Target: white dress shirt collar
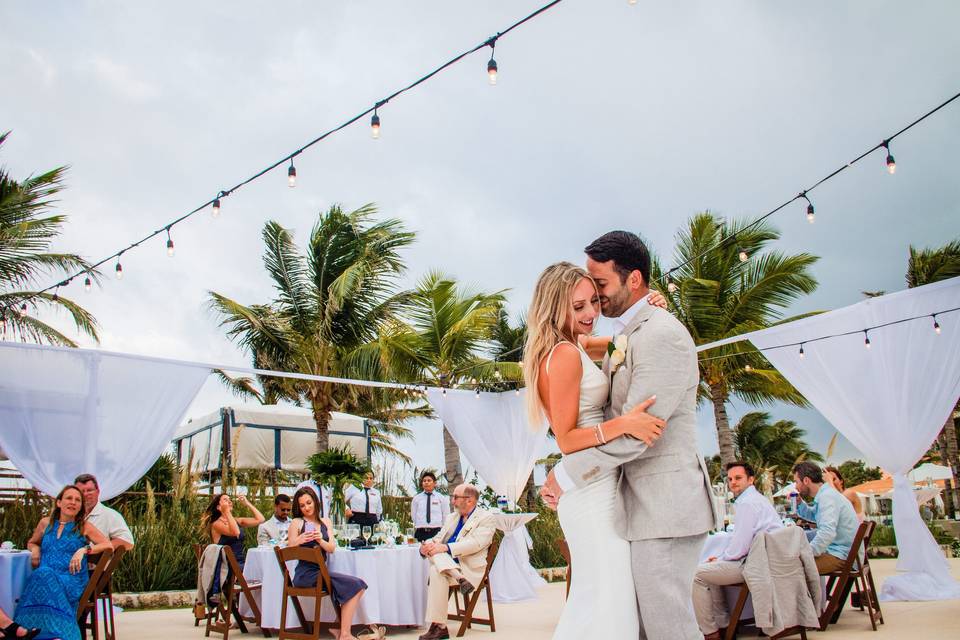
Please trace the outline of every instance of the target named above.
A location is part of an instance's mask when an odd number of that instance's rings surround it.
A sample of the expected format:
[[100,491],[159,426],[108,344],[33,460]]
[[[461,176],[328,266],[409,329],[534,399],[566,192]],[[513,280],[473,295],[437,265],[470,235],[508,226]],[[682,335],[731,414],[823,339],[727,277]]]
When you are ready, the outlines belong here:
[[643,296],[643,297],[626,310],[625,312],[618,317],[612,318],[612,323],[614,335],[620,335],[640,310],[642,308],[648,304],[647,296]]

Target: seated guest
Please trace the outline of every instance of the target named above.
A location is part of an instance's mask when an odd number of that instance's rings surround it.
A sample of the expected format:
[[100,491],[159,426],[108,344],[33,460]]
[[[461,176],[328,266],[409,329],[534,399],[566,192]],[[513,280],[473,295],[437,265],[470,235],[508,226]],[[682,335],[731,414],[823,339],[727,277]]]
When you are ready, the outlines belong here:
[[291,499],[288,495],[280,493],[274,498],[274,515],[263,523],[259,525],[258,530],[257,539],[258,545],[267,544],[270,540],[279,541],[286,539],[290,522],[290,516],[292,509]]
[[347,488],[344,495],[347,505],[345,513],[349,523],[364,526],[373,526],[380,521],[383,509],[381,495],[377,489],[373,488],[374,478],[372,471],[368,471],[364,476],[363,487],[359,489],[352,485]]
[[845,483],[839,469],[833,466],[826,466],[823,472],[824,479],[846,498],[850,501],[859,520],[861,523],[864,519],[863,505],[856,491],[852,489],[845,489]]
[[36,637],[42,630],[38,628],[26,629],[17,624],[0,608],[0,632],[4,633],[1,638],[8,639],[16,638],[30,640]]
[[229,546],[242,569],[245,559],[244,528],[256,526],[264,522],[264,517],[250,501],[243,494],[237,499],[253,513],[253,517],[235,517],[233,513],[233,502],[227,494],[218,494],[213,497],[203,517],[205,528],[213,544]]
[[27,544],[34,569],[19,599],[14,618],[18,625],[29,628],[42,628],[42,638],[59,638],[63,640],[80,640],[81,636],[76,617],[79,601],[88,580],[87,555],[100,553],[112,549],[111,541],[86,520],[83,495],[75,486],[69,485],[61,490],[55,500],[55,506],[50,516],[41,519]]
[[114,549],[122,547],[128,551],[134,547],[134,541],[133,536],[122,515],[117,511],[100,503],[100,491],[96,477],[91,474],[83,474],[75,477],[74,484],[83,493],[85,510],[87,514],[86,520],[104,534],[110,541]]
[[820,575],[825,575],[842,568],[851,548],[859,523],[851,503],[831,485],[824,482],[822,471],[816,464],[807,461],[797,464],[793,469],[795,483],[799,494],[804,500],[812,499],[812,505],[808,505],[803,501],[799,502],[797,511],[799,517],[816,522],[816,535],[810,543]]
[[325,485],[321,486],[316,479],[312,478],[299,483],[295,488],[295,491],[305,487],[311,488],[320,499],[321,513],[321,517],[329,517],[331,514],[330,510],[333,494],[333,488]]
[[727,480],[730,491],[734,494],[735,516],[735,528],[729,542],[720,556],[712,557],[698,567],[693,586],[693,599],[694,609],[700,629],[706,640],[716,640],[720,638],[719,630],[729,617],[723,586],[742,583],[744,563],[756,536],[783,527],[780,518],[768,499],[759,493],[754,486],[755,470],[747,463],[736,461],[727,465]]
[[427,632],[420,636],[420,640],[437,640],[450,637],[447,627],[449,591],[449,586],[457,586],[465,597],[471,593],[482,579],[487,567],[486,556],[496,530],[493,514],[477,507],[480,492],[471,484],[461,484],[455,489],[452,497],[455,511],[448,517],[440,531],[435,537],[421,545],[420,553],[430,559],[426,620],[430,626]]
[[[331,539],[330,533],[332,526],[330,519],[319,517],[319,499],[311,488],[304,487],[295,492],[293,503],[293,519],[289,527],[288,547],[319,547],[325,560],[328,554],[336,551],[336,545]],[[353,621],[359,602],[368,586],[361,578],[328,571],[331,583],[331,595],[335,603],[341,607],[339,640],[356,640],[351,631]],[[306,588],[315,586],[319,578],[319,565],[313,562],[299,561],[296,566],[292,582],[295,587]]]
[[444,495],[436,491],[436,475],[430,471],[425,471],[421,476],[420,483],[423,490],[412,499],[411,506],[411,515],[415,530],[415,537],[418,542],[423,542],[435,536],[440,530],[443,523],[450,513],[449,501]]

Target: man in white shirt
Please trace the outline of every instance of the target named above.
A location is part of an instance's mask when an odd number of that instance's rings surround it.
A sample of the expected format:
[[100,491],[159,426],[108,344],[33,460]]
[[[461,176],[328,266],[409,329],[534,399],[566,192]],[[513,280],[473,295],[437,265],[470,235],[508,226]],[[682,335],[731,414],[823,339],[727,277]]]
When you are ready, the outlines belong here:
[[349,523],[364,526],[373,526],[379,522],[383,512],[381,493],[373,487],[374,479],[373,471],[369,471],[365,474],[362,489],[351,485],[346,489],[345,496],[347,507],[345,513]]
[[727,480],[729,488],[734,494],[735,515],[734,532],[728,544],[720,556],[708,558],[707,562],[698,567],[693,586],[693,603],[698,624],[706,640],[719,640],[719,628],[727,623],[729,616],[723,586],[743,583],[743,565],[756,535],[782,528],[781,519],[767,498],[758,492],[754,486],[755,472],[749,464],[737,461],[727,465]]
[[415,536],[418,542],[424,542],[437,535],[450,511],[449,502],[447,497],[436,491],[436,475],[430,471],[425,471],[421,476],[420,483],[423,491],[412,498],[411,507],[411,515],[415,530]]
[[114,548],[124,548],[128,551],[134,547],[134,538],[122,515],[115,510],[104,505],[100,501],[100,492],[97,480],[93,474],[81,474],[75,478],[74,484],[82,492],[86,514],[86,521],[95,527],[109,539]]
[[257,540],[259,546],[268,543],[272,540],[279,542],[286,540],[290,522],[290,518],[292,511],[292,502],[290,496],[281,493],[276,496],[274,500],[274,515],[270,518],[258,526]]
[[308,487],[314,491],[320,500],[321,504],[321,512],[320,517],[331,518],[330,511],[333,492],[331,487],[319,485],[314,479],[308,479],[298,484],[295,489],[298,490],[304,487]]

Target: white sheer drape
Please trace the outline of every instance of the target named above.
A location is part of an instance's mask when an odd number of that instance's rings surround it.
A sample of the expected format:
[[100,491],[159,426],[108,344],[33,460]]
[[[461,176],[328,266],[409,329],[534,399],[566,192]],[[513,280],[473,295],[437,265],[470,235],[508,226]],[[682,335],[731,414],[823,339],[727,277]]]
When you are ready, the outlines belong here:
[[97,476],[103,499],[108,499],[122,492],[143,475],[168,446],[177,426],[208,375],[209,369],[167,361],[86,350],[0,342],[0,447],[29,482],[46,493],[54,495],[80,473],[92,473]]
[[475,392],[448,389],[445,394],[438,388],[430,388],[427,393],[429,402],[464,454],[487,484],[514,503],[522,492],[546,437],[546,423],[535,429],[531,429],[527,420],[524,405],[524,389],[519,395],[512,391],[500,393],[482,393],[478,396]]
[[882,600],[922,600],[960,598],[960,584],[950,576],[948,563],[921,519],[911,485],[906,475],[935,440],[960,395],[960,312],[949,312],[936,317],[942,332],[936,333],[932,316],[869,331],[870,346],[867,350],[863,333],[803,344],[804,356],[801,360],[798,345],[780,348],[771,347],[814,339],[960,307],[960,278],[953,279],[868,300],[845,308],[743,336],[763,351],[772,364],[873,464],[878,464],[894,476],[894,524],[899,548],[898,575],[888,578],[881,589]]

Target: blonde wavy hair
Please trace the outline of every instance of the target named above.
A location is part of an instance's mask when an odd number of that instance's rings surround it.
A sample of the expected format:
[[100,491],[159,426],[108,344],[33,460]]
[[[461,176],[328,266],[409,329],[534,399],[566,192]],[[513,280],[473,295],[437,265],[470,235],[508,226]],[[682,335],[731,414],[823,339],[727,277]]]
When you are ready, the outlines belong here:
[[545,418],[545,411],[538,389],[541,362],[559,342],[571,340],[567,323],[572,310],[572,291],[583,278],[594,281],[586,270],[569,262],[558,262],[547,267],[537,281],[527,316],[527,336],[523,354],[523,372],[527,389],[526,400],[527,414],[532,428],[538,427]]

